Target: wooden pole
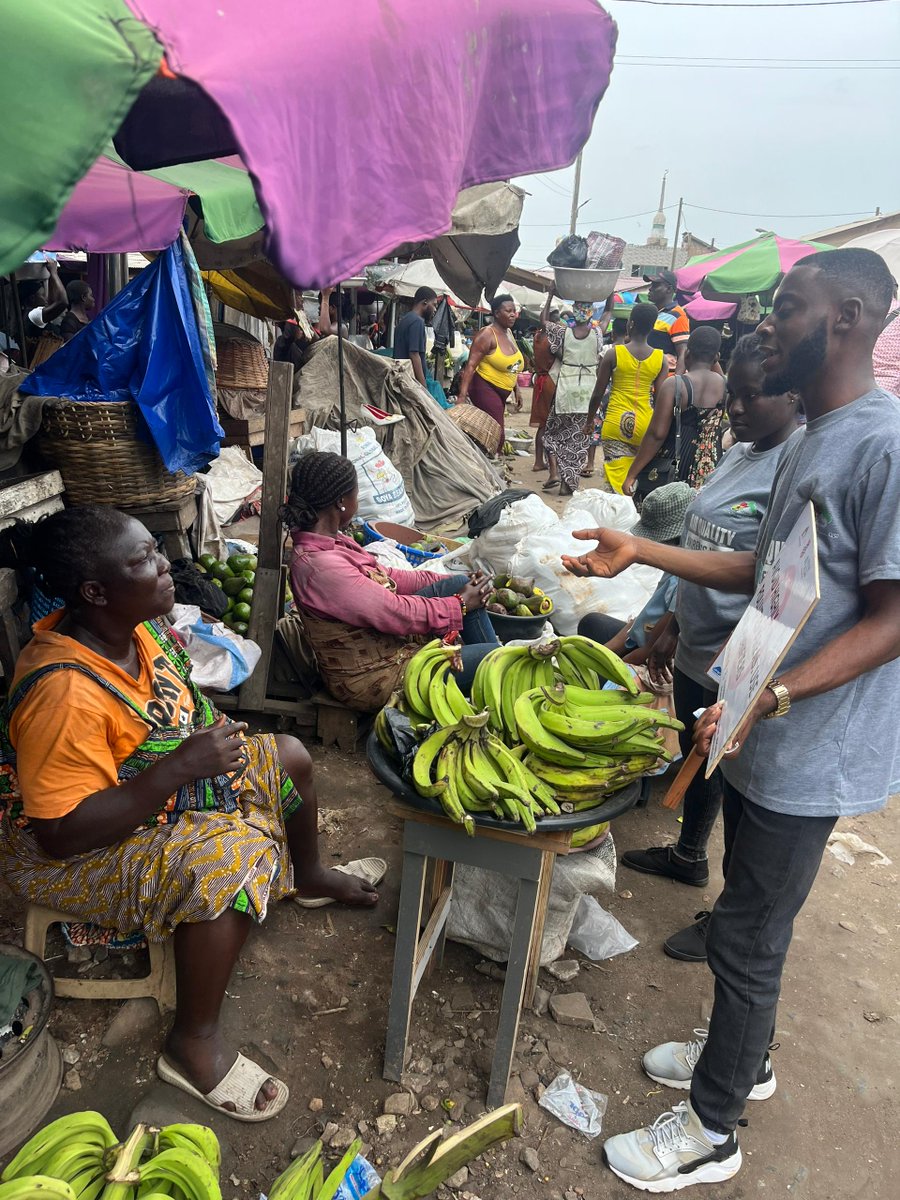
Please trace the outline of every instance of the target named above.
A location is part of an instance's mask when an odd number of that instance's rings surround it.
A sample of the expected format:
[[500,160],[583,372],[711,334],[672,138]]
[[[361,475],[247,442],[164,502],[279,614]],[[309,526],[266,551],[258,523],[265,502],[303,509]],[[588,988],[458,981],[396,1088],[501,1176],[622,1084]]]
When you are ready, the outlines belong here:
[[583,150],[579,152],[575,165],[575,173],[570,220],[570,235],[576,234],[577,217],[579,206],[579,200],[581,180],[583,153]]
[[338,348],[339,390],[340,432],[340,452],[342,456],[347,457],[347,431],[344,365],[344,350],[342,326],[342,288],[339,282],[336,288],[337,304]]
[[19,342],[20,362],[21,366],[27,369],[29,364],[29,358],[26,343],[26,337],[24,319],[24,315],[19,297],[16,276],[14,272],[9,275],[11,290],[11,305],[15,317]]
[[281,562],[282,535],[278,512],[285,499],[293,377],[291,364],[272,361],[270,365],[265,414],[265,434],[258,559],[251,616],[247,636],[261,647],[262,655],[257,667],[239,690],[238,709],[262,711],[265,705],[276,625],[284,610]]
[[688,788],[705,760],[693,747],[662,801],[662,807],[673,810],[677,808],[682,801]]
[[673,271],[675,270],[678,250],[678,240],[680,236],[683,212],[683,198],[679,197],[676,225],[671,262],[670,266]]

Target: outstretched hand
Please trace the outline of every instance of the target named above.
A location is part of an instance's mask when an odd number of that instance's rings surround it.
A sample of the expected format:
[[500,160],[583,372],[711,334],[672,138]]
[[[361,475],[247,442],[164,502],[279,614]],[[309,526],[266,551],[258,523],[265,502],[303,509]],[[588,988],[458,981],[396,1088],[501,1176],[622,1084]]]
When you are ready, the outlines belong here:
[[580,556],[563,555],[561,560],[564,566],[570,573],[584,577],[613,578],[638,561],[635,552],[635,539],[629,534],[605,528],[575,531],[572,536],[580,541],[596,541],[597,545],[595,549]]

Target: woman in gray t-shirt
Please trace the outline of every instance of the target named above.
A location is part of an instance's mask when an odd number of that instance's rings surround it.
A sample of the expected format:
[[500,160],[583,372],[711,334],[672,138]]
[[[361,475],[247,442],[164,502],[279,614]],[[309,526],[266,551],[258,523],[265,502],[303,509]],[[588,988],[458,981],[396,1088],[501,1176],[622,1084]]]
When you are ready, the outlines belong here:
[[[739,340],[729,364],[727,412],[737,443],[725,454],[687,509],[681,544],[687,548],[730,552],[754,550],[783,446],[797,430],[797,400],[792,395],[768,396],[763,394],[762,352],[757,337],[751,334]],[[677,716],[686,726],[680,742],[685,757],[691,749],[695,709],[707,707],[716,700],[716,685],[707,672],[747,606],[748,597],[716,591],[680,581],[676,609],[678,640],[674,663],[674,700]],[[722,801],[722,777],[719,770],[707,781],[699,771],[685,794],[681,831],[677,845],[625,852],[622,864],[645,873],[665,875],[702,888],[709,882],[707,843]],[[701,914],[696,924],[671,936],[664,944],[667,954],[690,961],[704,961],[707,914]]]

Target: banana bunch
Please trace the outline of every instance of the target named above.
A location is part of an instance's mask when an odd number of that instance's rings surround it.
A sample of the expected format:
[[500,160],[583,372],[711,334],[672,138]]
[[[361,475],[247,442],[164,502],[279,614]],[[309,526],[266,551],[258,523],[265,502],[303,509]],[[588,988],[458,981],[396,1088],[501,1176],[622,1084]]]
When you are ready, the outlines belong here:
[[489,712],[464,716],[458,724],[443,726],[427,736],[416,752],[412,767],[413,782],[420,795],[438,799],[447,815],[473,836],[475,831],[473,813],[489,813],[499,819],[523,824],[527,832],[535,832],[537,820],[547,812],[560,813],[552,787],[540,780],[521,759],[524,746],[515,752],[488,728]]
[[449,644],[441,639],[434,639],[415,654],[406,665],[403,682],[403,706],[413,724],[429,724],[451,725],[474,713],[472,706],[461,691],[451,671],[462,669],[458,645]]
[[652,693],[625,694],[620,691],[596,691],[561,685],[551,688],[534,688],[517,699],[515,713],[519,736],[528,751],[523,763],[537,778],[554,789],[555,795],[565,811],[575,811],[600,804],[605,796],[652,770],[660,759],[670,760],[660,730],[664,728],[683,729],[681,723],[652,706]]
[[524,692],[540,686],[552,687],[554,680],[553,656],[559,652],[562,642],[553,641],[542,645],[519,647],[501,646],[487,654],[478,665],[471,689],[473,707],[479,711],[488,709],[491,728],[511,746],[519,743],[514,709],[516,700]]
[[[113,1152],[118,1140],[105,1118],[98,1112],[88,1111],[69,1114],[54,1121],[37,1132],[19,1151],[0,1175],[0,1197],[4,1200],[24,1200],[39,1191],[41,1196],[93,1200],[102,1193],[106,1183],[105,1176],[114,1156]],[[27,1185],[16,1189],[12,1184]]]
[[0,1200],[134,1200],[139,1194],[142,1200],[221,1200],[218,1178],[221,1147],[213,1131],[203,1126],[177,1123],[158,1130],[139,1123],[125,1142],[120,1143],[101,1113],[89,1111],[69,1114],[44,1127],[27,1142],[0,1175]]
[[322,1142],[317,1142],[303,1155],[294,1160],[286,1170],[274,1181],[268,1193],[269,1200],[332,1200],[361,1146],[361,1139],[357,1139],[326,1178],[322,1160]]
[[560,639],[556,659],[559,673],[566,684],[589,690],[598,690],[607,682],[611,682],[626,690],[632,696],[637,695],[639,690],[631,670],[618,655],[591,639],[579,636],[567,636]]

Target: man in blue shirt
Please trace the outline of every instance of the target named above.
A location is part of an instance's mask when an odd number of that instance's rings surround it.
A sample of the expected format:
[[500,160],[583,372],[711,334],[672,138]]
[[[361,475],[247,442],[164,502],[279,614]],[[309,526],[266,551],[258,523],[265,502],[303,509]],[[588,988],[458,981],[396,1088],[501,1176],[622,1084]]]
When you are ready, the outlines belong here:
[[394,337],[394,360],[407,359],[411,361],[416,379],[422,386],[427,388],[425,369],[426,347],[426,323],[431,321],[437,304],[437,293],[429,287],[423,286],[416,291],[413,300],[413,308],[397,324]]

